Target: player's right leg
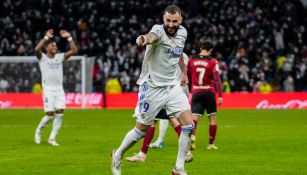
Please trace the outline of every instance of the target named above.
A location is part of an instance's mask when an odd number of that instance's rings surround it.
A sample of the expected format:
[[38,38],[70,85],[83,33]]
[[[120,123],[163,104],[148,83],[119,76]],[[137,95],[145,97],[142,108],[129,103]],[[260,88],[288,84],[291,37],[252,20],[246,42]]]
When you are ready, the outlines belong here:
[[47,91],[43,91],[43,96],[44,110],[46,114],[41,120],[39,124],[36,129],[35,133],[35,137],[34,139],[36,144],[40,144],[41,142],[41,133],[47,124],[53,119],[54,113],[54,97],[52,93]]
[[113,175],[120,175],[121,173],[121,169],[122,159],[125,152],[135,144],[139,140],[145,136],[150,127],[150,125],[145,125],[138,122],[137,121],[136,127],[129,131],[126,135],[121,144],[117,150],[113,150],[112,155],[112,166],[111,168]]
[[40,144],[41,142],[41,134],[46,125],[53,119],[54,112],[46,112],[46,114],[41,120],[39,124],[36,129],[35,134],[35,135],[34,139],[36,144]]
[[142,144],[141,149],[138,153],[133,156],[129,157],[126,158],[126,160],[133,162],[144,162],[146,160],[146,156],[149,148],[149,145],[154,136],[155,129],[157,120],[155,120],[154,124],[152,124],[147,133],[144,139]]
[[205,97],[205,93],[203,92],[197,92],[199,93],[194,93],[192,97],[192,102],[191,106],[192,114],[193,114],[192,117],[194,125],[194,129],[192,133],[191,140],[191,144],[190,148],[191,150],[195,150],[196,148],[196,131],[198,124],[198,118],[202,116],[205,111],[205,107],[207,102]]

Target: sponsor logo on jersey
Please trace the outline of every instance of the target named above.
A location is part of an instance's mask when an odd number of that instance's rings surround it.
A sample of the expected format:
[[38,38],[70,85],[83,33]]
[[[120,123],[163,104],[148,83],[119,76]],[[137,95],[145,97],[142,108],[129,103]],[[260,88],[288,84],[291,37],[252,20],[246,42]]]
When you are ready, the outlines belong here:
[[62,63],[47,63],[49,67],[49,68],[53,69],[57,69],[60,68],[61,64]]
[[180,56],[183,52],[183,47],[177,47],[173,48],[169,48],[167,52],[168,53],[171,55],[168,57],[172,58],[176,58],[180,57]]

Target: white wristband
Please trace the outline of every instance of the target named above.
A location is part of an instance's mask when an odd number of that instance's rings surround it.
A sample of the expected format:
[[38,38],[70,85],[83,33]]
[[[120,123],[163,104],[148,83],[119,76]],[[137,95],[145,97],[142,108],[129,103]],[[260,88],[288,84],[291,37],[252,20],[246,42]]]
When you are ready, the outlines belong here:
[[46,37],[45,35],[43,39],[47,41],[48,39],[49,41],[49,38],[46,34]]
[[70,42],[73,40],[71,36],[66,39]]

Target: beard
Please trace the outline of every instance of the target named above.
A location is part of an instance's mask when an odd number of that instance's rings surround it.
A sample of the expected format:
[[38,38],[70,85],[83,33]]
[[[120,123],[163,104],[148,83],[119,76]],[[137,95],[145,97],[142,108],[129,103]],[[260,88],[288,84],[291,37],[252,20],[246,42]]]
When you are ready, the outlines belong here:
[[163,26],[165,31],[167,35],[172,37],[176,35],[177,31],[179,28],[179,26],[176,26],[172,27],[173,31],[174,32],[169,32],[168,29],[170,27],[168,27],[165,25]]

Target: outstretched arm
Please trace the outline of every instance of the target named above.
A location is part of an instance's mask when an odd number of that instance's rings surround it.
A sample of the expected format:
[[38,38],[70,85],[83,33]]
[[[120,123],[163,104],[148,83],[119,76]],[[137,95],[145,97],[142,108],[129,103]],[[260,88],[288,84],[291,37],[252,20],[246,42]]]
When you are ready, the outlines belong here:
[[155,42],[159,39],[157,35],[154,33],[149,33],[145,35],[142,35],[138,36],[136,40],[136,44],[139,46],[143,46],[154,43]]
[[53,36],[53,29],[49,29],[46,33],[46,34],[43,39],[41,39],[37,45],[36,44],[35,51],[36,57],[39,59],[41,59],[42,55],[41,53],[41,49],[42,49],[45,43],[45,42],[49,40],[49,38],[52,38]]
[[69,42],[70,50],[68,50],[68,51],[64,53],[64,59],[67,60],[68,60],[70,56],[77,54],[78,50],[78,49],[73,40],[70,34],[70,33],[65,30],[61,30],[60,33],[61,37],[66,38],[68,41]]

